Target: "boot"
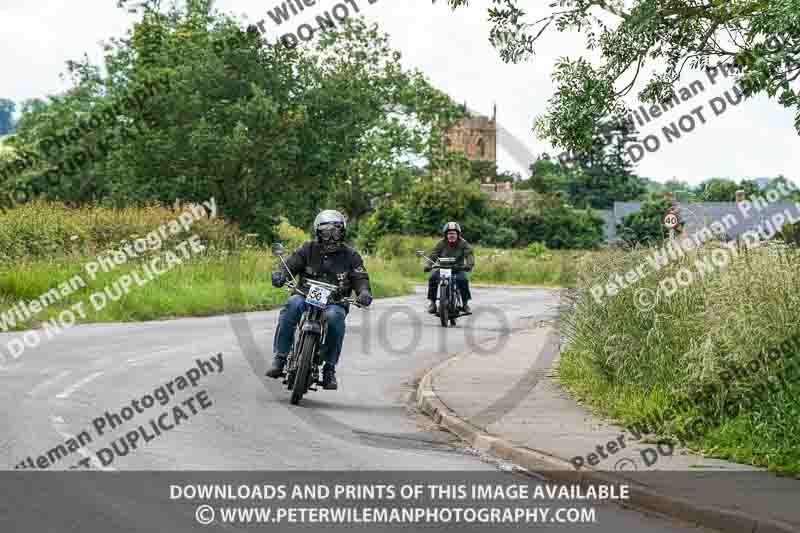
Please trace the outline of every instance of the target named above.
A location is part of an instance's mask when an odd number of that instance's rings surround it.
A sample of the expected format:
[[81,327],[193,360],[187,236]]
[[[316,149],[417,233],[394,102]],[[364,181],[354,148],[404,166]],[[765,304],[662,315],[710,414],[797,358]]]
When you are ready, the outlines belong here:
[[322,385],[324,390],[338,390],[338,383],[335,374],[335,368],[330,366],[326,364],[323,368],[323,376]]
[[272,366],[267,372],[265,376],[276,379],[282,376],[284,367],[285,367],[287,360],[286,356],[278,354],[273,357]]

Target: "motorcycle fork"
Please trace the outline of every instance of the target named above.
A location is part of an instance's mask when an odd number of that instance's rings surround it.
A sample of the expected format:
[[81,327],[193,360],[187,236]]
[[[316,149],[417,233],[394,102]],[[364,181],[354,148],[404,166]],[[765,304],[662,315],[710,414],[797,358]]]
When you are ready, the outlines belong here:
[[296,329],[294,346],[287,365],[288,370],[297,370],[298,356],[302,351],[305,338],[305,334],[303,330],[304,325],[310,321],[316,321],[320,323],[321,329],[320,341],[317,345],[314,356],[313,365],[313,370],[316,380],[318,380],[319,374],[319,367],[322,362],[320,357],[321,351],[321,347],[325,344],[327,337],[327,324],[324,312],[315,308],[304,311]]
[[320,382],[320,365],[323,363],[321,355],[327,338],[327,325],[325,312],[319,309],[315,309],[315,315],[314,319],[319,322],[321,331],[320,339],[316,347],[312,368],[312,377],[311,381],[316,384]]
[[460,292],[455,284],[450,281],[440,281],[440,291],[439,295],[440,297],[439,301],[441,302],[441,295],[443,291],[448,291],[448,303],[451,307],[452,311],[458,309],[463,303],[461,297]]
[[322,333],[320,339],[320,346],[325,344],[327,336],[327,326],[326,315],[323,311],[319,311],[320,317],[319,321],[320,323]]
[[[439,302],[443,301],[441,297],[444,292],[448,291],[450,286],[450,282],[446,280],[444,280],[440,282]],[[450,298],[448,298],[449,302]]]
[[303,312],[303,313],[295,331],[295,336],[290,358],[287,365],[289,370],[296,370],[297,366],[298,354],[302,352],[303,342],[305,339],[305,335],[302,328],[308,319],[309,311],[307,310]]

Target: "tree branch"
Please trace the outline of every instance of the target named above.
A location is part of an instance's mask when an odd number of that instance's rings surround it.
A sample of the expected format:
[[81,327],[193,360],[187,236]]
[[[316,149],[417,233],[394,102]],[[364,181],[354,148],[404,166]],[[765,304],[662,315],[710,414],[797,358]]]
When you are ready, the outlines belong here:
[[637,68],[633,78],[627,86],[620,91],[616,93],[616,97],[621,97],[627,95],[630,91],[634,85],[638,77],[643,61],[643,57],[640,57],[637,64]]

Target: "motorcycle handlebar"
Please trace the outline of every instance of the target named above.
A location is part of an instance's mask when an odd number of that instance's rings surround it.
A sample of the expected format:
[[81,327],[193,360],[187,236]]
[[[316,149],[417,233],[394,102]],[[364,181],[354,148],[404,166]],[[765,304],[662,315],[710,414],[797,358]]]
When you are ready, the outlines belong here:
[[467,267],[463,266],[451,266],[441,265],[437,263],[430,266],[432,270],[436,269],[447,268],[456,271],[467,271]]
[[[285,287],[288,292],[292,292],[295,291],[306,297],[309,295],[298,287],[295,283],[291,281],[286,281]],[[340,300],[353,305],[359,308],[365,308],[365,306],[361,305],[355,298],[347,297]]]
[[468,271],[467,266],[449,266],[441,265],[438,261],[434,261],[424,255],[419,255],[423,258],[430,263],[431,270],[445,268],[450,268],[451,270],[462,271]]

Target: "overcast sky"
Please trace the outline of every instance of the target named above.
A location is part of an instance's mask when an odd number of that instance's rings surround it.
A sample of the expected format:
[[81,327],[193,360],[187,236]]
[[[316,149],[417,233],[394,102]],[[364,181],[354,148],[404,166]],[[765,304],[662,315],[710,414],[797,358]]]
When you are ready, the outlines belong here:
[[[351,0],[359,6],[362,14],[390,35],[392,45],[402,52],[405,66],[421,70],[438,87],[476,111],[490,116],[494,102],[498,109],[498,124],[515,139],[502,134],[498,142],[500,168],[526,174],[526,158],[544,151],[557,152],[530,131],[534,117],[544,112],[554,87],[550,77],[555,61],[564,55],[574,58],[585,54],[582,35],[550,32],[540,42],[534,60],[515,65],[504,64],[487,40],[490,28],[486,11],[490,0],[472,0],[470,6],[453,12],[440,0],[433,6],[429,0],[369,0]],[[640,137],[655,133],[663,146],[639,160],[637,173],[663,182],[675,176],[694,184],[711,177],[754,177],[784,175],[797,181],[800,164],[800,139],[793,127],[793,112],[762,96],[744,102],[715,117],[707,102],[732,86],[730,79],[711,85],[705,72],[687,72],[681,86],[698,79],[705,85],[705,91],[640,129]],[[65,61],[88,55],[96,63],[103,62],[99,42],[127,31],[135,17],[117,8],[115,0],[0,0],[0,96],[17,101],[59,92],[70,86],[59,77],[65,70]],[[317,4],[278,28],[266,13],[282,3],[275,0],[217,0],[216,8],[251,23],[266,18],[266,30],[277,36],[338,4],[340,0],[319,0]],[[701,104],[707,122],[669,144],[660,130]],[[627,101],[629,105],[636,103],[634,94]]]

